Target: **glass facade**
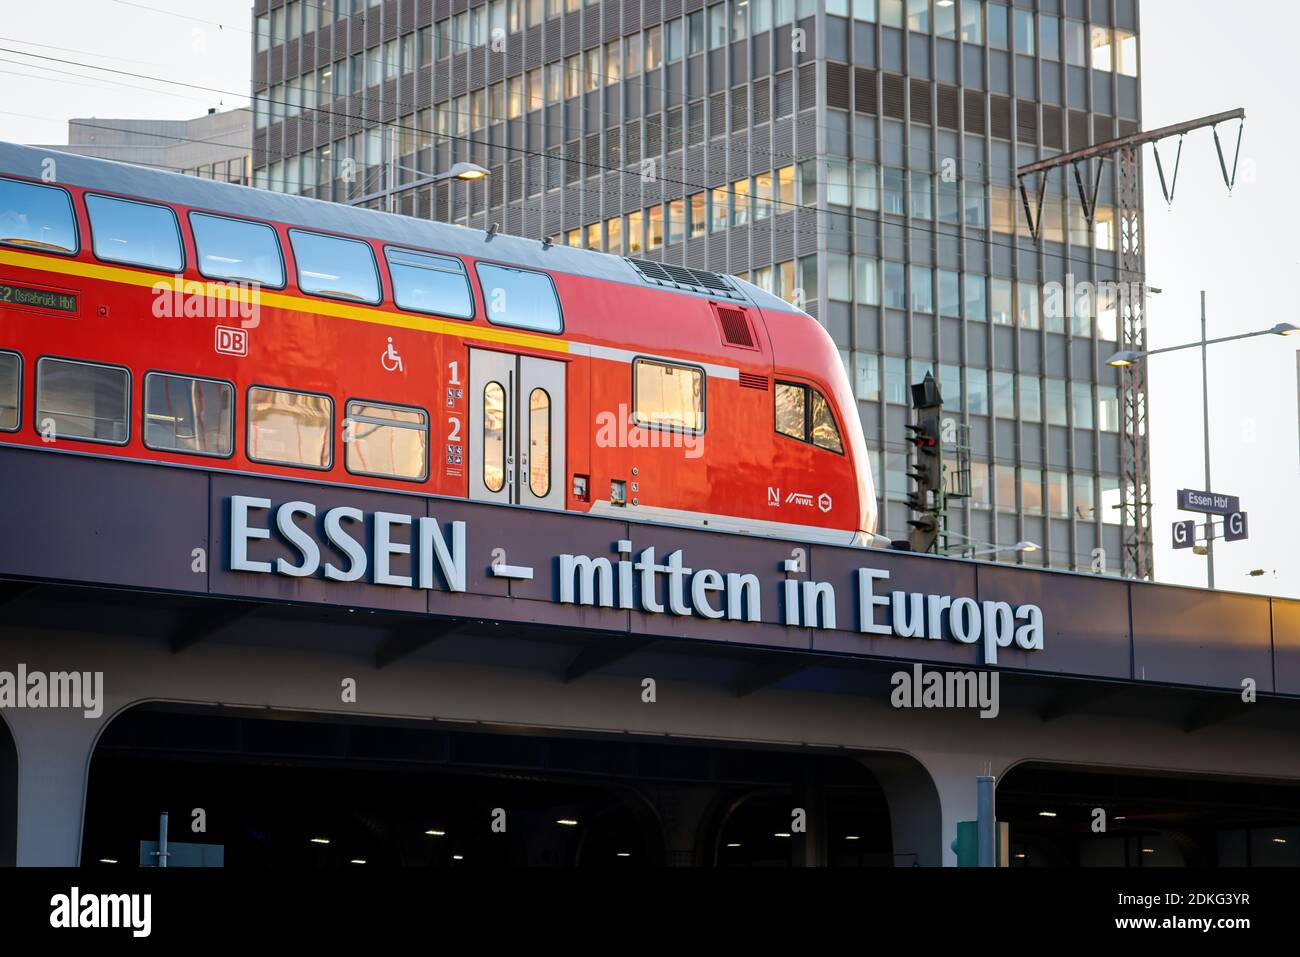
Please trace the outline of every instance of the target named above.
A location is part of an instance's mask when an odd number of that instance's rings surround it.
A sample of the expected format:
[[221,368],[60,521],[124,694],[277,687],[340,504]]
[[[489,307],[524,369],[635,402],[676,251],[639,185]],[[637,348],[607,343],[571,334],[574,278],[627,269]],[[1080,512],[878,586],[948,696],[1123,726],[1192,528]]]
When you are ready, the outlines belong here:
[[[1040,552],[998,558],[1116,574],[1122,566],[1120,489],[1122,408],[1116,371],[1107,366],[1120,326],[1111,285],[1118,279],[1114,168],[1105,165],[1092,229],[1064,176],[1048,178],[1040,241],[1028,229],[1014,173],[1016,166],[1140,129],[1138,0],[1023,0],[1014,4],[927,0],[727,0],[715,3],[647,0],[530,4],[485,0],[454,14],[448,0],[415,5],[385,0],[359,16],[346,3],[286,4],[256,3],[254,180],[260,186],[485,228],[497,221],[504,231],[739,275],[803,307],[825,325],[850,368],[877,477],[884,534],[905,537],[907,384],[934,370],[953,420],[969,425],[978,492],[949,513],[953,532],[987,543],[1034,541]],[[476,162],[492,171],[483,181],[428,184],[427,177],[460,161]]]

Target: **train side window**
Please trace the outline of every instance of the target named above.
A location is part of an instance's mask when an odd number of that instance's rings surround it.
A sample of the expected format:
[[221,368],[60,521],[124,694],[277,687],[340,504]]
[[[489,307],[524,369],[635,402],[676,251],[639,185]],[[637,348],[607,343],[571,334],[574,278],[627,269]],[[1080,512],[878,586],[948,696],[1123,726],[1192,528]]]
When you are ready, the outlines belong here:
[[810,390],[812,394],[810,432],[812,443],[818,447],[839,453],[843,452],[841,437],[833,414],[829,404],[822,394],[816,390]]
[[777,383],[775,391],[775,411],[776,431],[782,434],[801,441],[806,441],[806,389],[802,386],[786,383]]
[[332,467],[332,401],[329,396],[252,386],[248,391],[248,456],[252,461],[324,470]]
[[150,449],[210,456],[228,457],[233,451],[233,417],[234,387],[228,382],[151,371],[145,376],[144,399],[144,445]]
[[679,430],[702,434],[705,428],[704,371],[696,367],[677,365],[648,359],[636,358],[633,363],[634,395],[633,422],[642,428]]
[[199,273],[210,279],[250,283],[282,289],[285,284],[285,270],[279,242],[274,229],[266,224],[194,212],[189,215],[197,251]]
[[38,361],[36,383],[36,418],[34,424],[38,430],[57,439],[75,439],[121,445],[129,440],[130,374],[125,368],[77,361],[44,357]]
[[396,305],[402,310],[467,319],[474,316],[474,306],[467,273],[462,262],[457,258],[386,247],[385,255],[389,268]]
[[178,222],[175,213],[170,207],[87,193],[85,199],[90,222],[94,255],[102,261],[120,263],[179,273],[184,268],[184,257]]
[[290,230],[290,239],[297,265],[298,283],[303,292],[325,297],[376,304],[381,301],[380,282],[373,251],[367,242],[295,230]]
[[75,254],[79,248],[77,232],[71,199],[67,191],[61,188],[0,178],[0,244],[63,254]]
[[345,468],[355,474],[420,481],[424,481],[428,474],[429,422],[427,413],[422,409],[360,401],[348,401],[345,424]]
[[800,441],[810,443],[820,448],[842,454],[843,448],[840,432],[830,405],[822,393],[815,388],[795,383],[777,382],[775,392],[775,428],[778,433]]
[[563,319],[558,295],[551,277],[545,273],[480,262],[475,265],[483,293],[489,321],[494,324],[543,332],[558,333],[563,330]]
[[483,482],[488,491],[499,492],[505,485],[505,390],[499,382],[491,381],[484,387],[483,436]]
[[10,352],[0,352],[0,431],[10,432],[18,430],[20,420],[21,398],[21,358],[18,354]]

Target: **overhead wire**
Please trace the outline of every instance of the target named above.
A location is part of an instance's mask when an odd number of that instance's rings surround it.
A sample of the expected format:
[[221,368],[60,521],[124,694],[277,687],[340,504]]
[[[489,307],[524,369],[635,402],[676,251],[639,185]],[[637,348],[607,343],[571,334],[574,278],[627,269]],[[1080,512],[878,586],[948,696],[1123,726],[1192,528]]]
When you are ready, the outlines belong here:
[[[188,82],[138,73],[4,47],[0,47],[3,52],[161,83],[235,96],[231,91]],[[827,210],[816,206],[771,197],[764,200],[773,206],[826,214],[885,227],[904,225],[882,218],[884,214],[870,216],[857,212]],[[495,144],[453,133],[446,138],[454,141],[490,149],[498,149],[544,159],[572,161],[555,155],[526,147]],[[748,194],[738,193],[724,182],[712,185],[660,175],[655,177],[654,183],[683,187],[683,192],[724,189],[730,195],[749,199]],[[578,159],[582,166],[626,176],[642,176],[641,172]],[[917,224],[913,219],[908,225],[912,231],[953,238],[953,232]],[[314,112],[332,116],[338,116],[364,124],[371,123],[363,117],[343,111],[318,108]],[[1021,247],[1018,241],[1006,242],[991,238],[980,240],[990,247],[1000,247],[1018,253]],[[1043,249],[1043,256],[1072,263],[1075,257]],[[385,124],[394,129],[420,133],[420,129],[397,123]]]

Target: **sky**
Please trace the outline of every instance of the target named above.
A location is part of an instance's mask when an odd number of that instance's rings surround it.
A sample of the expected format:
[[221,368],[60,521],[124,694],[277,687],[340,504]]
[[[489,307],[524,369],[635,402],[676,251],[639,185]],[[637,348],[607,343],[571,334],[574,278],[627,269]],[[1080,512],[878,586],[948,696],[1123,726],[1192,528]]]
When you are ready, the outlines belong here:
[[[1289,182],[1300,147],[1293,83],[1294,38],[1300,31],[1300,4],[1271,0],[1246,0],[1225,17],[1222,0],[1140,0],[1144,128],[1150,129],[1243,106],[1247,113],[1237,185],[1230,195],[1222,179],[1210,130],[1187,136],[1173,206],[1165,207],[1149,146],[1145,153],[1147,282],[1163,291],[1148,304],[1149,348],[1178,345],[1199,339],[1200,290],[1206,291],[1209,337],[1214,338],[1266,329],[1285,320],[1300,326],[1300,308],[1284,291],[1300,270],[1300,192]],[[0,141],[52,144],[66,142],[67,119],[86,116],[183,119],[247,104],[250,49],[250,4],[245,0],[45,0],[38,4],[6,3],[0,38]],[[1250,540],[1219,544],[1214,553],[1217,588],[1300,597],[1300,563],[1291,559],[1293,540],[1300,536],[1300,424],[1298,420],[1297,354],[1300,339],[1270,336],[1210,347],[1212,490],[1239,496],[1250,517]],[[1156,579],[1188,585],[1204,585],[1207,559],[1171,547],[1171,524],[1194,515],[1176,510],[1176,489],[1205,487],[1198,350],[1152,357],[1148,368]],[[192,84],[212,90],[187,89],[46,60],[42,71],[4,47]],[[1221,128],[1226,150],[1235,147],[1236,125]],[[1169,141],[1161,155],[1171,161],[1177,141]]]

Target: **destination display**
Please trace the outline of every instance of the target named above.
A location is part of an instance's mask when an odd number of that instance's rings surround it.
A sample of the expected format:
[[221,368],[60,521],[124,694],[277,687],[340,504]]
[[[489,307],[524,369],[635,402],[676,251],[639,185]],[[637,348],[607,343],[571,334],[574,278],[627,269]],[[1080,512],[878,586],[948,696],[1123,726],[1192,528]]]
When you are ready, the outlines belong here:
[[5,283],[0,283],[0,307],[8,305],[45,309],[73,314],[78,311],[77,298],[72,294]]

